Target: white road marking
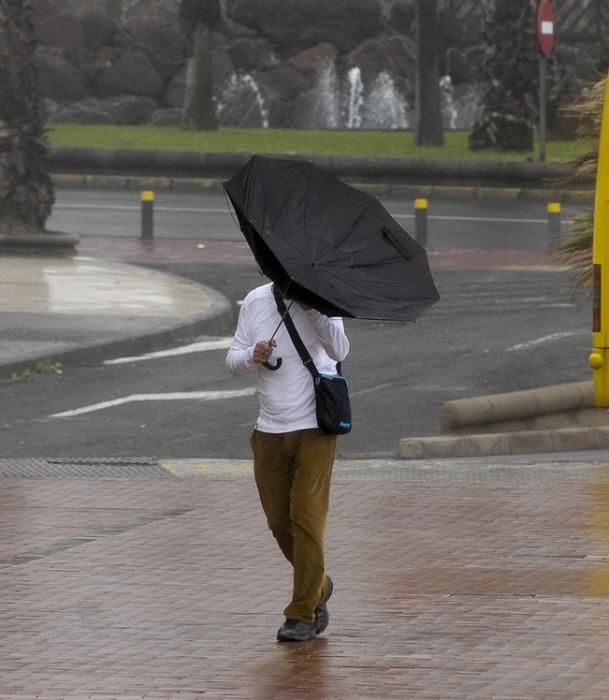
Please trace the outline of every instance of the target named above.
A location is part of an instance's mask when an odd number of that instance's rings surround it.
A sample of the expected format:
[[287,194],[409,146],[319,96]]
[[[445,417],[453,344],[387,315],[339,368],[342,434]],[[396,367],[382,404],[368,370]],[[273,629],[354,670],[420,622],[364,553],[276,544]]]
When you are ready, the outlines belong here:
[[122,364],[175,356],[221,349],[229,349],[233,338],[227,337],[210,340],[200,341],[179,347],[161,351],[157,351],[135,356],[117,358],[104,361],[104,365]]
[[363,395],[384,389],[394,386],[393,381],[388,383],[384,383],[370,387],[366,389],[362,389],[354,391],[350,391],[350,396],[356,396]]
[[230,399],[253,395],[256,393],[256,389],[252,387],[240,390],[179,392],[160,394],[136,394],[75,409],[51,415],[52,418],[57,418],[72,417],[134,402],[188,400],[210,401]]
[[[428,215],[428,220],[470,222],[475,221],[495,223],[508,223],[531,224],[537,225],[544,224],[548,224],[547,219],[506,218],[502,217],[480,217],[432,215]],[[414,219],[416,214],[390,214],[395,219]]]
[[[76,210],[127,211],[140,211],[141,206],[133,205],[107,205],[91,203],[92,204],[55,204],[53,209]],[[198,213],[229,214],[228,209],[218,208],[182,207],[172,207],[155,205],[155,211],[159,211],[177,213]]]
[[506,349],[507,352],[515,352],[523,350],[527,350],[536,346],[568,337],[574,336],[580,334],[575,332],[560,332],[532,340],[525,343],[515,345]]
[[[464,216],[432,215],[428,215],[429,220],[470,222],[474,221],[500,223],[515,223],[540,225],[549,223],[547,219],[512,218],[496,217]],[[74,210],[129,211],[140,211],[141,207],[136,205],[109,205],[90,203],[92,204],[55,204],[54,209]],[[224,208],[182,207],[175,207],[155,205],[155,211],[159,212],[213,214],[230,214],[229,210]],[[392,213],[391,216],[395,219],[414,219],[416,214],[408,213]]]

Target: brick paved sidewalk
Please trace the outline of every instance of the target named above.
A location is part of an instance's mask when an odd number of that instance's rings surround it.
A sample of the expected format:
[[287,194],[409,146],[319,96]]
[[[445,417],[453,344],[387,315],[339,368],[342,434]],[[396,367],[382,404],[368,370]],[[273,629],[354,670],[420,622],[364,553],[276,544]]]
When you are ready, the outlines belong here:
[[[78,700],[141,699],[357,699],[606,699],[609,693],[609,464],[483,462],[443,463],[344,463],[337,467],[328,540],[328,565],[336,585],[328,631],[322,638],[307,644],[277,644],[274,639],[291,583],[289,573],[265,526],[247,463],[142,463],[141,478],[98,478],[103,472],[96,464],[89,475],[66,471],[61,479],[49,463],[45,478],[0,478],[0,697]],[[0,459],[0,475],[24,466]]]

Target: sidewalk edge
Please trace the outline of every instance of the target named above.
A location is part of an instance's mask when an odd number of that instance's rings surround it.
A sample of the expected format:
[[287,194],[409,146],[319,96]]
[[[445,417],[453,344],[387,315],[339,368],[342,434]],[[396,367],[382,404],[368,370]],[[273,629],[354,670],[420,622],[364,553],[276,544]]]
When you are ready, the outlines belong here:
[[609,449],[609,426],[562,428],[547,430],[516,431],[509,433],[492,433],[455,436],[441,436],[404,438],[399,441],[399,458],[407,460],[438,458],[482,457],[497,455],[508,455],[546,453]]
[[203,285],[198,285],[203,287],[211,302],[211,308],[202,314],[193,315],[186,319],[158,327],[153,330],[131,336],[118,337],[111,340],[85,344],[71,349],[32,355],[17,362],[0,363],[0,373],[5,376],[33,367],[37,362],[46,361],[71,365],[95,363],[122,355],[141,354],[165,348],[169,346],[189,341],[200,335],[221,335],[232,331],[234,320],[233,312],[230,302],[219,292]]

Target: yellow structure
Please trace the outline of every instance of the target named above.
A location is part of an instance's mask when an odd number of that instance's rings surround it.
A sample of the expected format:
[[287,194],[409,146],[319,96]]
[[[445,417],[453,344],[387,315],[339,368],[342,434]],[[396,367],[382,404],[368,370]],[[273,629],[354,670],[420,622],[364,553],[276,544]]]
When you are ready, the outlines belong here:
[[599,150],[594,220],[593,267],[593,350],[589,357],[589,363],[593,371],[594,392],[596,405],[600,407],[609,407],[609,78],[606,87]]

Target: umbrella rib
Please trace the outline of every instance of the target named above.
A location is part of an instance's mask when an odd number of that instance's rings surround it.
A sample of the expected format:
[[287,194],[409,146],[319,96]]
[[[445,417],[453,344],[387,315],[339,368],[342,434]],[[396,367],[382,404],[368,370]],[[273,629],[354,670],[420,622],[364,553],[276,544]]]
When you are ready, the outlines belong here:
[[[341,248],[351,235],[353,229],[355,228],[359,221],[363,219],[365,212],[364,210],[359,212],[357,217],[350,225],[349,229],[345,233],[341,240],[333,241],[333,244],[331,248],[327,250],[321,258],[319,262],[323,262],[325,258],[334,253]],[[362,250],[368,246],[363,246],[359,249]]]

